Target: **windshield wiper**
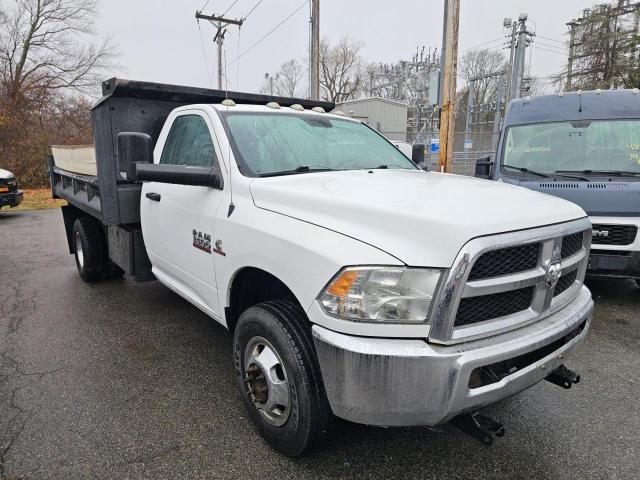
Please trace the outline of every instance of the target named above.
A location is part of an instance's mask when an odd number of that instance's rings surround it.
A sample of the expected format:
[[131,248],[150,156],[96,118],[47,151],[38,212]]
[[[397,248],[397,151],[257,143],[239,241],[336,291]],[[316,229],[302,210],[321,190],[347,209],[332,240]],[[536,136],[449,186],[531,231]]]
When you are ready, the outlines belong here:
[[264,173],[257,175],[260,177],[268,177],[289,175],[293,174],[306,173],[318,172],[329,171],[333,171],[334,169],[327,167],[315,167],[308,165],[302,165],[290,170],[279,171]]
[[580,175],[576,175],[568,174],[572,172],[566,171],[555,171],[553,175],[558,176],[565,178],[569,178],[576,179],[583,181],[589,182],[592,181],[588,178]]
[[640,172],[625,171],[619,170],[597,170],[585,169],[587,170],[575,171],[559,171],[563,173],[565,172],[568,173],[579,173],[587,175],[597,175],[601,174],[604,175],[627,176],[627,175],[632,176],[640,176]]
[[525,167],[510,165],[503,164],[502,167],[519,171],[523,173],[528,173],[539,176],[545,178],[549,178],[549,175],[545,173],[529,169]]

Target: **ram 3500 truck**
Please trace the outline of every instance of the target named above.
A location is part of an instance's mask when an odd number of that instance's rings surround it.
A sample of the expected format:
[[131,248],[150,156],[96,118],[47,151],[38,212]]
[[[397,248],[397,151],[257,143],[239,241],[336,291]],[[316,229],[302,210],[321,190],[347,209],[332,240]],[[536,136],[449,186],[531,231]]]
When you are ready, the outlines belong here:
[[532,97],[511,101],[504,123],[495,162],[481,158],[475,175],[517,185],[563,198],[578,204],[587,212],[593,225],[593,243],[587,273],[589,277],[633,278],[640,286],[640,136],[640,95],[638,89],[578,92]]
[[500,424],[476,412],[480,408],[521,391],[545,379],[569,389],[580,377],[563,365],[564,357],[586,338],[594,304],[584,283],[591,238],[591,225],[583,210],[574,204],[522,188],[465,177],[422,171],[379,133],[357,121],[326,112],[333,104],[113,79],[103,83],[104,96],[92,110],[97,176],[65,171],[50,158],[53,195],[70,202],[62,209],[69,247],[83,280],[90,281],[129,273],[138,281],[155,278],[233,332],[233,358],[239,390],[249,415],[264,438],[279,451],[292,457],[329,436],[334,415],[354,422],[383,426],[437,425],[449,421],[487,444],[505,431]]

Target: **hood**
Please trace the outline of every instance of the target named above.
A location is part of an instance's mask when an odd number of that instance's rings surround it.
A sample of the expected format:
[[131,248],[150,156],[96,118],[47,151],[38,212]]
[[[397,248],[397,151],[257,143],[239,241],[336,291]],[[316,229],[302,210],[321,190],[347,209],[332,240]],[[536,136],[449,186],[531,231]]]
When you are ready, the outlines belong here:
[[306,221],[357,239],[383,250],[409,265],[448,268],[463,245],[474,237],[536,227],[573,220],[585,216],[584,211],[577,206],[557,198],[506,184],[469,177],[412,170],[359,170],[353,171],[314,173],[255,179],[250,188],[256,206]]
[[521,180],[503,177],[503,181],[562,198],[577,204],[585,210],[589,216],[640,216],[640,183],[637,179],[629,180],[614,178],[601,181],[594,178],[591,182],[564,180],[542,182],[525,179]]
[[10,171],[3,169],[0,168],[0,179],[4,180],[13,179],[14,177],[13,173],[10,172]]

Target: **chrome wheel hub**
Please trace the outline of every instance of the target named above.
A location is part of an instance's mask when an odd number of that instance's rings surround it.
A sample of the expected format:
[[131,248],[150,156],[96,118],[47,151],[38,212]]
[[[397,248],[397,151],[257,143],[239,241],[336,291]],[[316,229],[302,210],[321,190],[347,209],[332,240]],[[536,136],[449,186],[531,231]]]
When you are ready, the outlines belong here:
[[77,232],[75,234],[74,240],[74,244],[76,253],[76,257],[78,261],[78,263],[81,268],[84,267],[84,256],[80,234],[81,233]]
[[289,384],[286,371],[278,353],[272,345],[265,339],[261,337],[254,337],[248,342],[243,358],[245,384],[249,395],[260,414],[271,424],[275,426],[281,426],[285,424],[290,414],[291,397]]

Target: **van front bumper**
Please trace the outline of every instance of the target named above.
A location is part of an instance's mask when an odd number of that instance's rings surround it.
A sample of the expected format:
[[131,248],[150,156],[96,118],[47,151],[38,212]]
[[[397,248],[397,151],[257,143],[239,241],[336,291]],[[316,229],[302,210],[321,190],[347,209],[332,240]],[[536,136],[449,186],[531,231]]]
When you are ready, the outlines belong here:
[[[349,421],[371,425],[394,426],[434,425],[446,422],[457,415],[475,410],[521,391],[541,381],[562,364],[564,357],[585,339],[591,323],[593,304],[589,290],[583,286],[577,297],[563,309],[552,315],[520,329],[486,338],[449,346],[432,344],[420,339],[396,339],[361,337],[342,334],[314,325],[312,330],[323,379],[329,401],[334,414]],[[519,365],[519,369],[496,382],[470,388],[470,380],[478,368],[513,360]],[[522,366],[523,359],[535,359]]]

